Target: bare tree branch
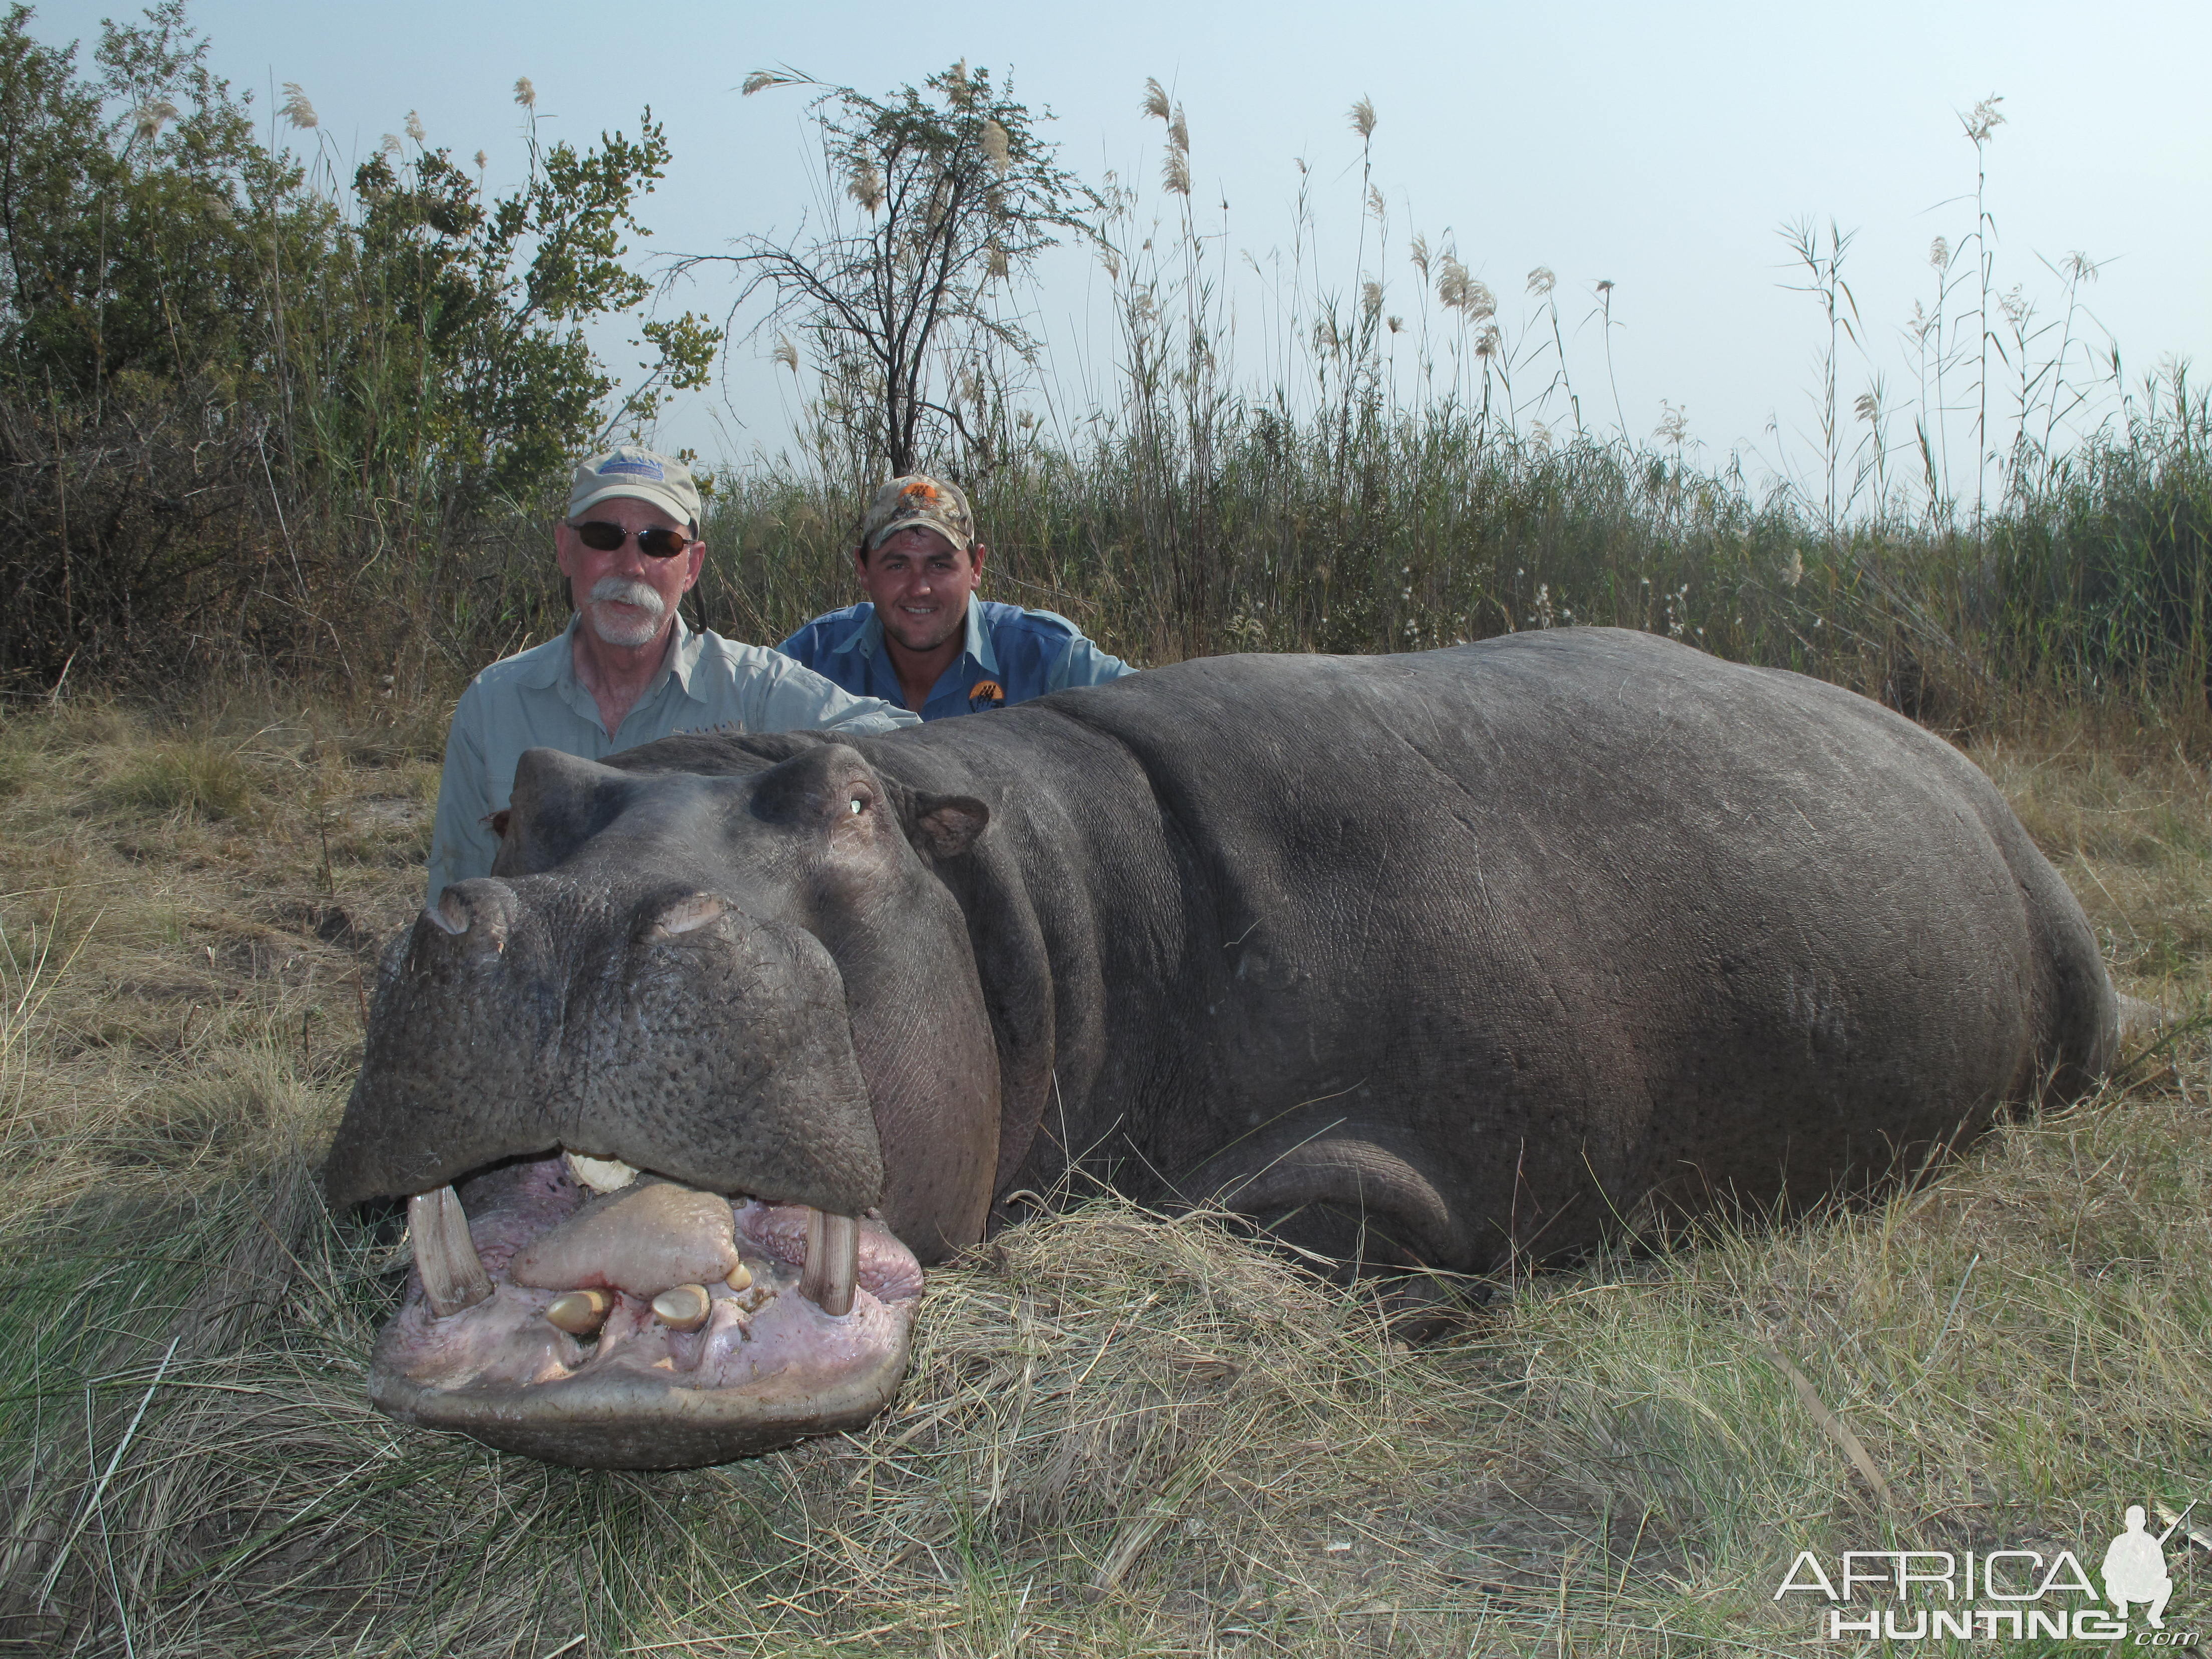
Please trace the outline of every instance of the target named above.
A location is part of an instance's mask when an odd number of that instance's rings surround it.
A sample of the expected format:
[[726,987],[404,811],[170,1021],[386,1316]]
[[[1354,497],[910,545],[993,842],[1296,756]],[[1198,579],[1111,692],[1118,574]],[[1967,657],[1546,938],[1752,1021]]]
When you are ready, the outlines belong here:
[[[981,364],[994,349],[1030,358],[1038,346],[1022,323],[998,313],[991,289],[1030,275],[1039,255],[1069,237],[1095,237],[1098,195],[1054,162],[1054,146],[1037,135],[1029,108],[993,88],[988,72],[958,66],[878,100],[846,87],[823,88],[808,105],[819,134],[824,170],[819,212],[787,239],[752,234],[737,240],[732,253],[690,256],[672,264],[670,278],[723,263],[742,272],[731,322],[763,295],[769,301],[742,338],[781,329],[803,333],[841,421],[864,423],[868,459],[897,474],[933,465],[957,472],[991,447],[934,387],[941,378]],[[810,82],[788,70],[747,77],[746,90]]]

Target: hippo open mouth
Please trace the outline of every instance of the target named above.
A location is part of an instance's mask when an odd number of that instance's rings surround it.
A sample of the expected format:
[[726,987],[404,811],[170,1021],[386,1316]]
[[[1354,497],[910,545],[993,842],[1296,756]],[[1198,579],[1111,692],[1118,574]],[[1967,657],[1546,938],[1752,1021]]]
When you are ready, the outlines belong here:
[[684,1467],[771,1449],[801,1436],[859,1425],[883,1408],[902,1377],[924,1276],[915,1256],[877,1220],[707,1192],[640,1172],[620,1162],[565,1154],[500,1164],[409,1202],[415,1261],[400,1310],[382,1332],[371,1364],[370,1395],[376,1406],[406,1422],[465,1432],[507,1450],[586,1467]]

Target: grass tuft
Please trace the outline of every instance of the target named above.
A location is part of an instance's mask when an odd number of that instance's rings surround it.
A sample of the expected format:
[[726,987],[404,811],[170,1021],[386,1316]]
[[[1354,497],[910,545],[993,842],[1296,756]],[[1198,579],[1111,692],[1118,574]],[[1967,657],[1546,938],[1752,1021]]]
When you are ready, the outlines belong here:
[[216,822],[251,820],[258,811],[260,795],[252,768],[234,748],[204,739],[187,739],[156,744],[133,757],[104,791],[104,800],[114,810],[155,815],[183,814]]

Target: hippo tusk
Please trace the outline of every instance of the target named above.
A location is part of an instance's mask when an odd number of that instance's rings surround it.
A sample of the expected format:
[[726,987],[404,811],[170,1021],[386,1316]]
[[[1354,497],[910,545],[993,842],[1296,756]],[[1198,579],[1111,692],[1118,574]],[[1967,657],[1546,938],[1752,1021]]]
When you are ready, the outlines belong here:
[[857,1273],[857,1228],[854,1218],[810,1208],[807,1214],[806,1258],[799,1288],[801,1294],[833,1316],[848,1314],[853,1304]]
[[432,1193],[416,1195],[409,1200],[409,1223],[416,1264],[434,1314],[447,1318],[484,1301],[493,1293],[490,1281],[473,1244],[465,1213],[453,1188],[449,1184]]

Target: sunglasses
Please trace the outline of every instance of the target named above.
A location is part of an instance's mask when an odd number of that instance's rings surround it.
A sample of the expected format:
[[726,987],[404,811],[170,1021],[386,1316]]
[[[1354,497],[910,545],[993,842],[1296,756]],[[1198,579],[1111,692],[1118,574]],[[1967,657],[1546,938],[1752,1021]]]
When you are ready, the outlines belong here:
[[[685,531],[655,526],[633,532],[641,553],[651,559],[664,560],[684,552],[691,544],[691,538]],[[611,521],[590,520],[574,524],[571,527],[586,547],[596,551],[611,552],[620,549],[633,535]]]

